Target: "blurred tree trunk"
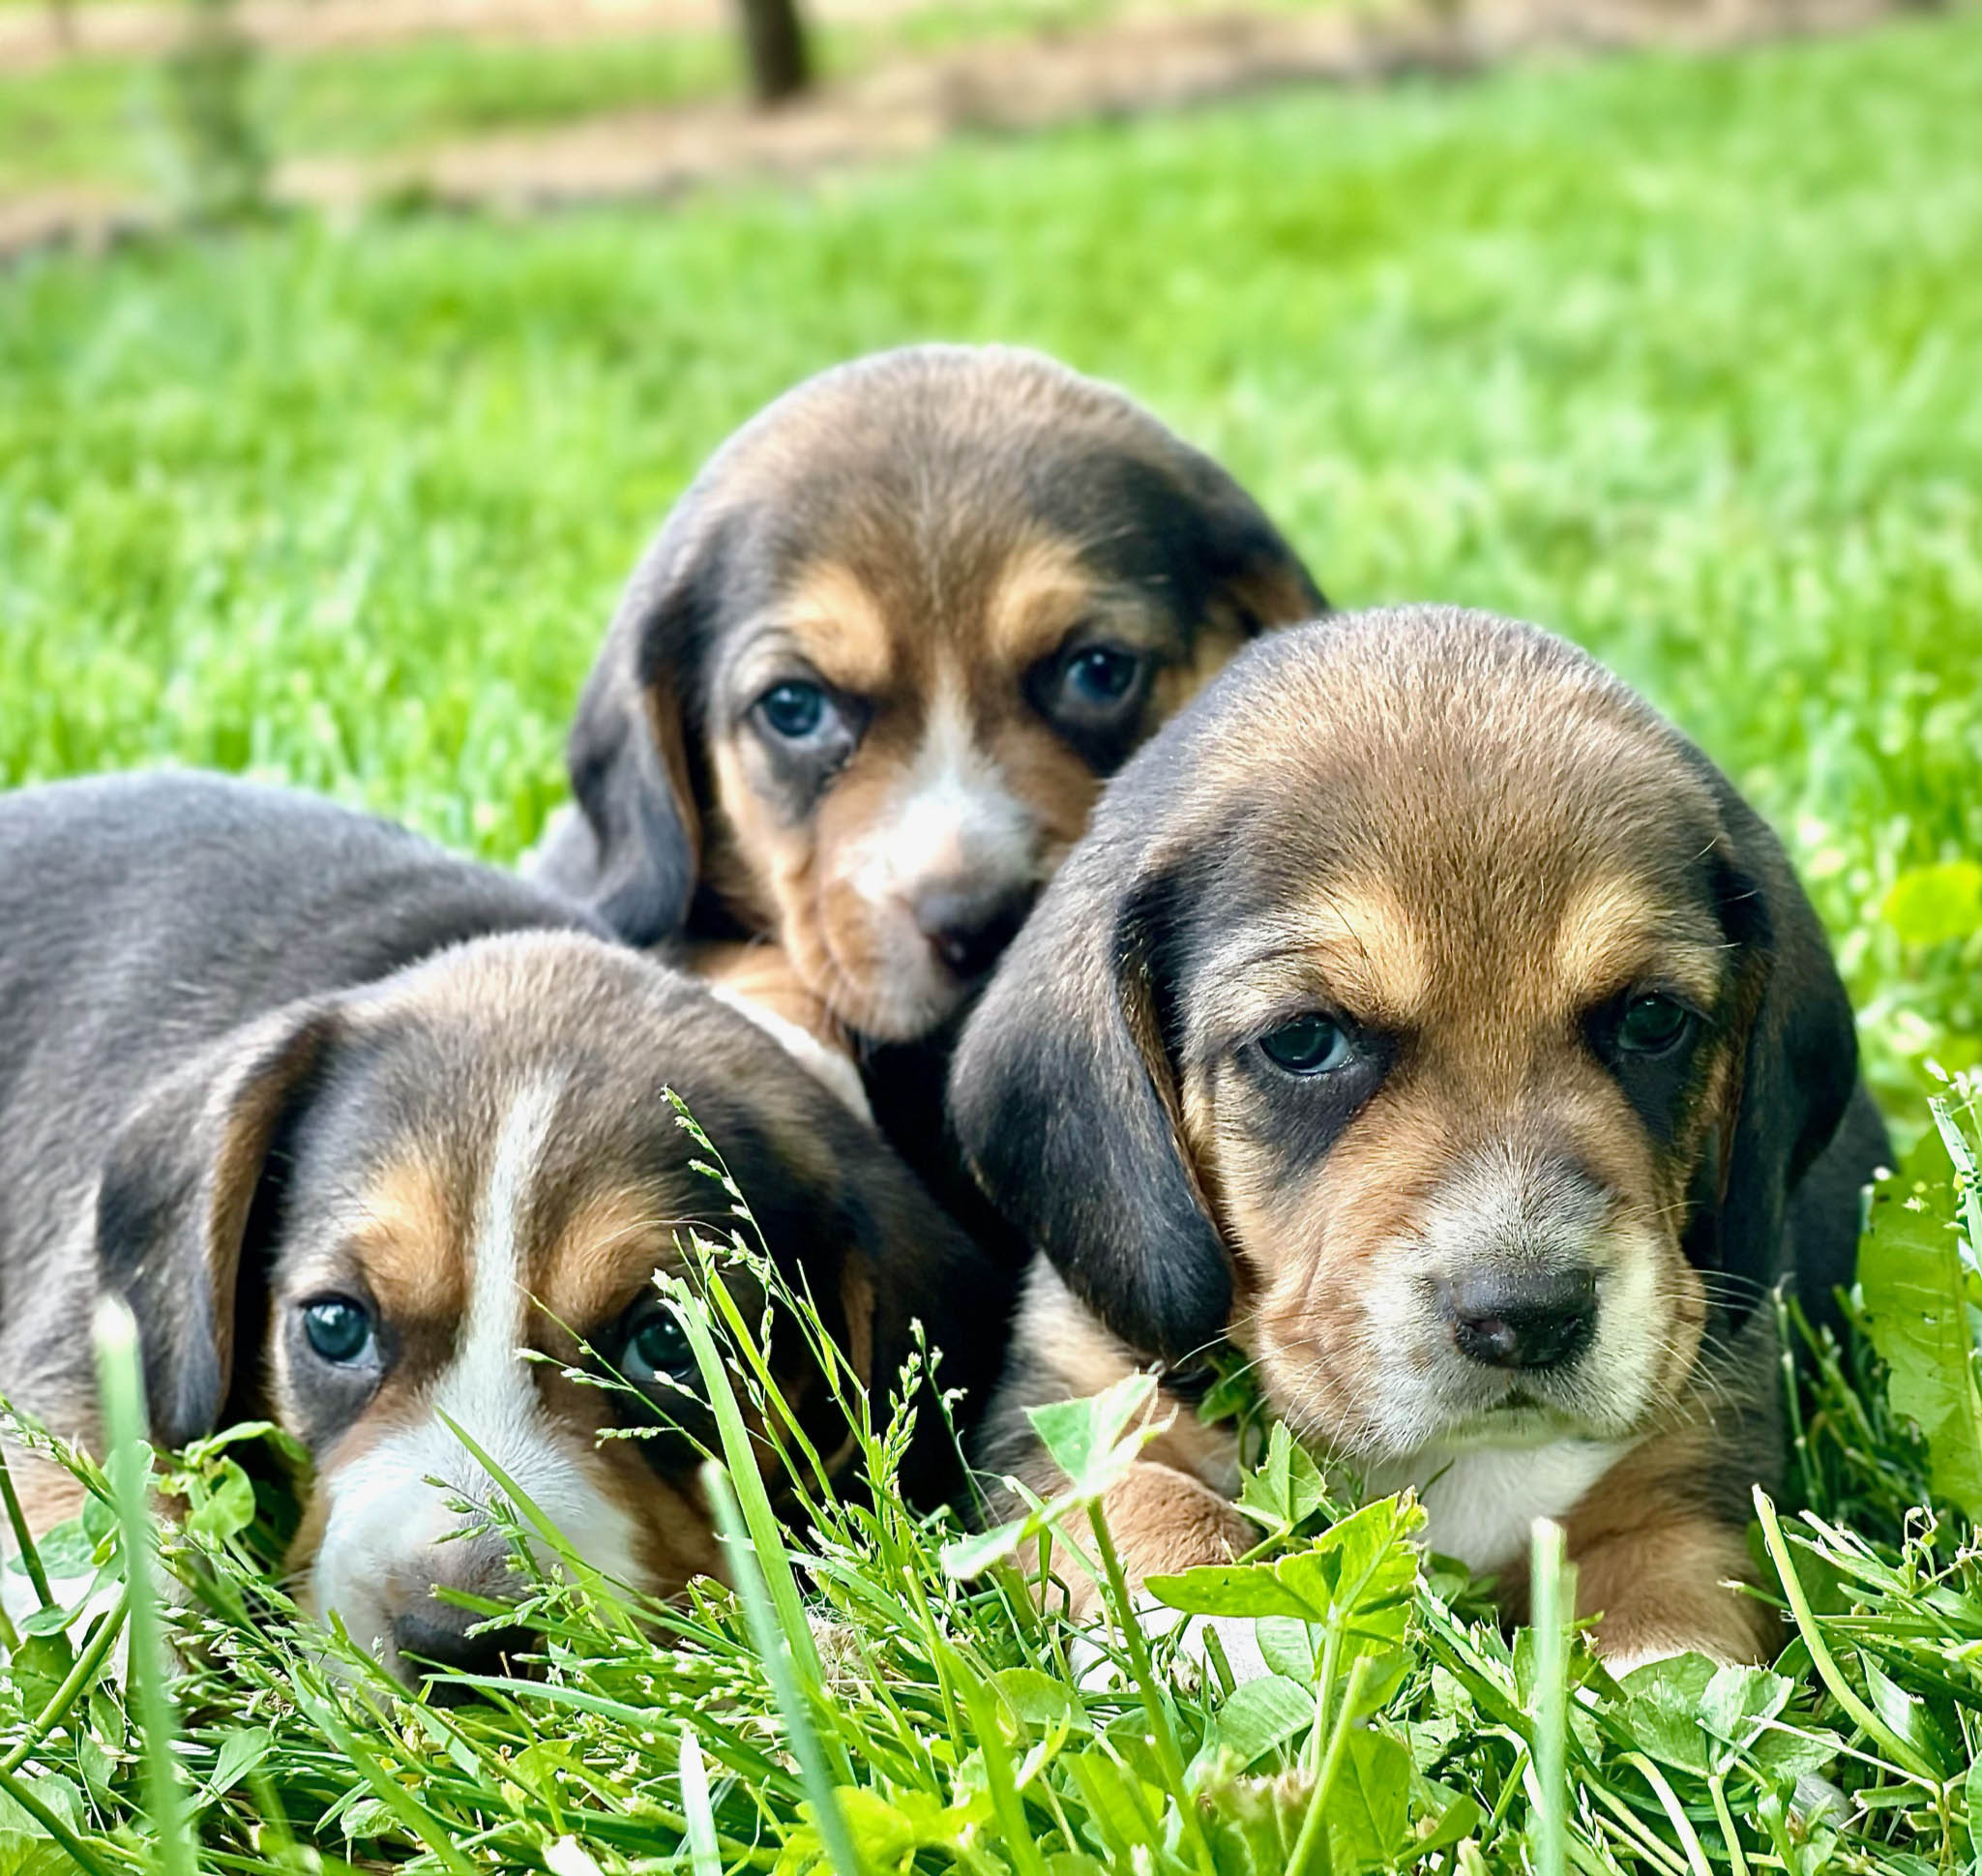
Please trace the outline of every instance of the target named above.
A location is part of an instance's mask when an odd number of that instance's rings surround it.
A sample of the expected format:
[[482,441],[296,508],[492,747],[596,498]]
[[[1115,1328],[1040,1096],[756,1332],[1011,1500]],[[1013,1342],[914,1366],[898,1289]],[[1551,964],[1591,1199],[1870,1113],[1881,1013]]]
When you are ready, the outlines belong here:
[[794,0],[739,0],[743,18],[746,50],[754,95],[760,105],[774,105],[806,89],[811,81],[811,64],[805,29]]

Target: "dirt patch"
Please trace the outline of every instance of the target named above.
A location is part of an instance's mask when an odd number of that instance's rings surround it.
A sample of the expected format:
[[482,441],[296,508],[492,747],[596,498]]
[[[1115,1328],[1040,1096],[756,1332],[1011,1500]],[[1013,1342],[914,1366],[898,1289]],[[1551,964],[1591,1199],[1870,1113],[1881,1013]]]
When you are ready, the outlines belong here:
[[[805,176],[831,167],[914,157],[965,131],[1026,131],[1068,121],[1168,109],[1251,91],[1301,83],[1367,83],[1408,71],[1465,72],[1537,50],[1601,51],[1657,45],[1712,48],[1786,35],[1849,31],[1894,12],[1893,0],[1475,0],[1462,15],[1439,6],[1385,15],[1346,11],[1131,15],[1084,29],[901,60],[768,113],[727,101],[602,116],[553,130],[482,137],[428,151],[370,160],[293,159],[279,170],[277,198],[347,217],[379,198],[414,196],[459,208],[525,211],[618,198],[662,196],[728,180]],[[162,221],[159,211],[73,190],[0,202],[0,254],[65,238],[91,246]],[[535,5],[537,0],[452,0],[463,6]],[[631,5],[634,0],[559,0],[563,7]],[[385,4],[437,6],[448,0],[385,0]],[[906,4],[906,0],[850,0],[853,5]]]
[[1423,11],[1384,17],[1344,11],[1123,18],[1090,29],[900,61],[768,114],[729,102],[601,117],[559,130],[488,138],[370,164],[297,161],[281,170],[283,195],[337,211],[387,193],[417,193],[454,206],[526,209],[614,197],[662,195],[732,178],[802,176],[826,166],[912,157],[968,131],[1028,131],[1063,122],[1168,109],[1253,91],[1302,83],[1367,83],[1409,71],[1465,72],[1529,51],[1624,49],[1652,45],[1715,47],[1784,34],[1848,31],[1893,11],[1889,0],[1479,0],[1462,19]]

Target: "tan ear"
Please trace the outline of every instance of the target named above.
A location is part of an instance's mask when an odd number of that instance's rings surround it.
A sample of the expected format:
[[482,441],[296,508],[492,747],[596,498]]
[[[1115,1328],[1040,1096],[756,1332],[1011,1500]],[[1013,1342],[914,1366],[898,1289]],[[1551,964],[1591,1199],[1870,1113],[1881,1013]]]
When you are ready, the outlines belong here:
[[334,1007],[313,1003],[287,1009],[203,1051],[149,1093],[109,1144],[97,1193],[96,1251],[102,1284],[130,1302],[138,1323],[153,1433],[163,1444],[179,1446],[215,1429],[227,1403],[238,1347],[237,1306],[245,1248],[262,1227],[256,1213],[279,1194],[281,1156],[276,1146],[340,1024]]

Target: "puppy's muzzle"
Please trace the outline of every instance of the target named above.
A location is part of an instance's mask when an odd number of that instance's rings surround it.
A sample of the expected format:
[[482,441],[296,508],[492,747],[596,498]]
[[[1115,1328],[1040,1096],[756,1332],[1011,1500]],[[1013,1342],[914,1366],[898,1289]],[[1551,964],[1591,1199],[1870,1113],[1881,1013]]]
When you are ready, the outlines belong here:
[[[489,1625],[490,1617],[435,1600],[429,1607],[412,1609],[395,1619],[391,1628],[395,1647],[407,1672],[420,1678],[457,1675],[513,1677],[525,1671],[520,1657],[542,1645],[530,1631],[518,1625]],[[462,1705],[476,1697],[473,1689],[441,1682],[429,1687],[429,1699],[441,1706]]]
[[957,977],[971,980],[986,973],[1016,936],[1036,894],[1035,884],[950,879],[930,884],[915,892],[910,907],[917,926],[940,963]]
[[1598,1312],[1596,1273],[1586,1266],[1513,1272],[1487,1267],[1474,1269],[1437,1285],[1437,1298],[1459,1351],[1471,1361],[1493,1368],[1539,1372],[1567,1367],[1580,1358],[1594,1338]]

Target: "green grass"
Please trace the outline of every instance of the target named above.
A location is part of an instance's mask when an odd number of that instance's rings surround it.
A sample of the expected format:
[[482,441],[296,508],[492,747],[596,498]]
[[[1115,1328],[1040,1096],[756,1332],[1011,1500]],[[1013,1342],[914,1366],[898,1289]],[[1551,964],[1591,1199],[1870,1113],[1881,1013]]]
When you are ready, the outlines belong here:
[[[925,335],[1028,340],[1129,386],[1234,467],[1291,531],[1340,604],[1435,596],[1534,616],[1590,644],[1697,734],[1783,829],[1831,927],[1861,1007],[1868,1062],[1908,1138],[1920,1131],[1930,1057],[1958,1068],[1982,1056],[1982,15],[1716,60],[1652,58],[1356,97],[1313,92],[1188,116],[956,150],[919,168],[533,225],[382,220],[348,237],[310,226],[21,265],[0,280],[0,782],[169,759],[258,770],[375,805],[498,858],[519,849],[559,796],[559,735],[620,580],[671,495],[728,429],[799,374],[853,351]],[[1448,1575],[1362,1614],[1381,1631],[1321,1660],[1288,1642],[1287,1690],[1228,1704],[1156,1656],[1144,1689],[1068,1695],[1061,1626],[1032,1623],[1009,1581],[965,1592],[887,1504],[879,1523],[821,1505],[816,1534],[792,1537],[835,1623],[780,1698],[736,1604],[713,1592],[679,1621],[690,1645],[658,1657],[608,1598],[547,1589],[541,1614],[561,1653],[551,1689],[452,1721],[388,1712],[376,1686],[339,1697],[281,1629],[223,1605],[202,1618],[235,1660],[182,1689],[211,1868],[262,1868],[287,1855],[268,1809],[332,1855],[456,1867],[581,1865],[690,1868],[682,1832],[709,1822],[730,1867],[806,1866],[794,1714],[856,1768],[847,1817],[876,1866],[938,1869],[1276,1868],[1301,1836],[1317,1778],[1332,1808],[1305,1838],[1339,1876],[1387,1861],[1440,1817],[1464,1837],[1424,1854],[1446,1876],[1531,1866],[1556,1839],[1531,1796],[1564,1718],[1566,1682],[1537,1673],[1532,1636],[1507,1650]],[[1931,1494],[1969,1511],[1961,1415],[1938,1419],[1932,1470],[1871,1369],[1831,1370],[1806,1398],[1794,1491],[1837,1526],[1776,1525],[1804,1606],[1780,1680],[1666,1675],[1614,1691],[1580,1653],[1567,1715],[1567,1859],[1581,1873],[1967,1869],[1982,1598],[1965,1516],[1906,1520]],[[121,1870],[141,1781],[120,1704],[101,1692],[19,1771]],[[0,1741],[21,1741],[66,1671],[51,1640],[0,1694]],[[1365,1525],[1322,1538],[1316,1572],[1351,1547],[1381,1578],[1403,1535]],[[1788,1797],[1799,1765],[1852,1794],[1835,1829]],[[1901,1402],[1922,1400],[1933,1355],[1885,1343]],[[1948,1149],[1931,1135],[1915,1170],[1946,1211]],[[1941,1286],[1963,1349],[1972,1283],[1955,1262]],[[0,1806],[0,1860],[30,1827]],[[681,1767],[693,1726],[709,1792]],[[197,1544],[239,1544],[220,1516]],[[1173,1761],[1200,1799],[1174,1803]]]

